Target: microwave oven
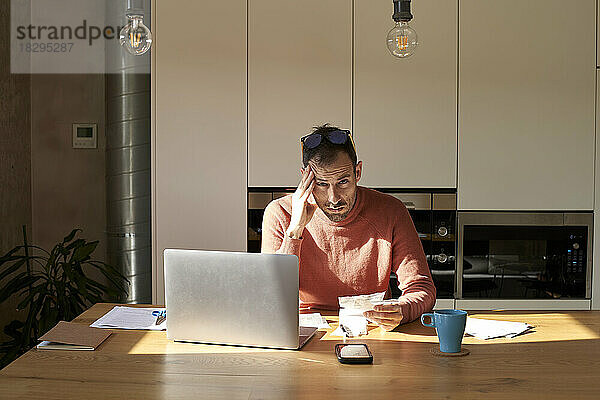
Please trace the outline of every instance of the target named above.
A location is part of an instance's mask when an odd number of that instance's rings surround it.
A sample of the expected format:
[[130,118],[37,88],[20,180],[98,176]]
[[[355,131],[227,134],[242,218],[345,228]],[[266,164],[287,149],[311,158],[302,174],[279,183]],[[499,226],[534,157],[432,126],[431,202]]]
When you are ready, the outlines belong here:
[[593,212],[458,212],[457,269],[456,289],[455,298],[460,299],[590,299],[591,293]]

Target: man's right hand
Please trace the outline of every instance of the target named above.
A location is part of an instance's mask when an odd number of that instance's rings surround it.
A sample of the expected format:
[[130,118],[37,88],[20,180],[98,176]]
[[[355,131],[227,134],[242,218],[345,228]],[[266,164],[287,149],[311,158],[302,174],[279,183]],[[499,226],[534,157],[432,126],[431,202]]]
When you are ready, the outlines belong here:
[[289,237],[296,238],[301,238],[304,228],[312,218],[317,207],[316,203],[314,203],[314,199],[310,198],[315,182],[314,174],[309,165],[303,171],[301,180],[296,190],[292,196],[292,210],[291,221],[286,233]]

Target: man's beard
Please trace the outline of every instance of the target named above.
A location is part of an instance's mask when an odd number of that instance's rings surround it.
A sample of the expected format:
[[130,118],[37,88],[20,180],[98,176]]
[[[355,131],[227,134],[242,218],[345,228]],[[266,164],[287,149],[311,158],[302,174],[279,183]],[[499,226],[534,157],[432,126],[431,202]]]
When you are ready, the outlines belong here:
[[339,222],[345,219],[349,213],[349,211],[346,212],[342,214],[331,214],[325,211],[323,211],[326,216],[333,222]]
[[333,222],[339,222],[345,219],[349,213],[352,209],[352,206],[349,206],[347,204],[346,202],[341,202],[343,203],[335,204],[336,208],[340,206],[347,206],[349,207],[347,211],[343,213],[330,213],[327,211],[327,207],[335,206],[333,204],[329,203],[328,202],[322,210],[325,215]]

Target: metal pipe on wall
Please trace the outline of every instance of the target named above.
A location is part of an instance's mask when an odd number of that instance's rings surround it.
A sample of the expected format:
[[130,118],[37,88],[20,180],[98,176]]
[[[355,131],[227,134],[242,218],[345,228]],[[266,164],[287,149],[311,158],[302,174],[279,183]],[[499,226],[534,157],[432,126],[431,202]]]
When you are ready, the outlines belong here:
[[[152,299],[151,201],[151,174],[150,85],[150,53],[140,56],[134,56],[128,53],[121,47],[113,44],[106,47],[106,141],[107,229],[107,262],[116,267],[129,279],[130,283],[128,296],[123,301],[129,303],[150,303]],[[120,22],[122,27],[126,20],[127,1],[107,1],[107,18]],[[144,20],[150,23],[149,0],[145,4],[146,14]]]

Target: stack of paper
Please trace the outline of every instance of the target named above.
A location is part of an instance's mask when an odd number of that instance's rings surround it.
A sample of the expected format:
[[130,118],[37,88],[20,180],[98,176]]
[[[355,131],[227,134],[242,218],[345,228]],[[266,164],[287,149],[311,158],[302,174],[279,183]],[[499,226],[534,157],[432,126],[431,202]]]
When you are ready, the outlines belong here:
[[465,333],[480,339],[488,339],[504,337],[512,338],[529,330],[534,327],[526,323],[490,320],[467,317]]
[[35,347],[39,349],[62,350],[88,350],[93,351],[105,340],[109,337],[111,333],[79,324],[65,321],[59,321],[57,325],[38,339],[43,341]]
[[115,306],[113,309],[90,325],[90,327],[116,329],[129,329],[152,330],[166,330],[166,320],[156,326],[157,316],[153,315],[153,311],[164,311],[166,308],[140,308],[121,306]]
[[314,327],[320,329],[329,329],[330,327],[325,318],[322,317],[320,313],[313,313],[309,314],[299,314],[299,325],[303,327]]

